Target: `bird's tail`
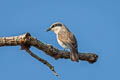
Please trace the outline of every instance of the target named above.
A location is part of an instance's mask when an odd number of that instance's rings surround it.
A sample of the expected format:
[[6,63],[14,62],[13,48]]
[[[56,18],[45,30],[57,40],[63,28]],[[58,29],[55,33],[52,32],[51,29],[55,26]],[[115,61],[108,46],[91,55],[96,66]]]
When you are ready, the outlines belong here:
[[72,61],[80,62],[79,61],[78,50],[76,49],[70,49],[70,57]]

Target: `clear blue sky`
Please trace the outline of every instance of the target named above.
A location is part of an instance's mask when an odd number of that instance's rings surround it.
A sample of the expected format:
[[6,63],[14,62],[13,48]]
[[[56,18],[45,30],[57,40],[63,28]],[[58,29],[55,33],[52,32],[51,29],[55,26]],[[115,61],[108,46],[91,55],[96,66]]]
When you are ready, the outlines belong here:
[[26,32],[31,32],[32,36],[36,37],[43,42],[51,44],[60,49],[62,49],[57,43],[55,34],[51,32],[48,33],[44,31],[54,22],[58,21],[64,23],[75,35],[77,39],[79,47],[79,51],[84,52],[94,52],[98,54],[99,58],[97,62],[93,64],[88,64],[90,63],[83,61],[78,62],[80,63],[74,63],[70,61],[72,60],[65,60],[63,59],[59,60],[55,60],[52,58],[44,54],[43,52],[36,49],[32,47],[31,50],[38,55],[43,58],[47,60],[53,65],[54,65],[57,72],[60,76],[58,78],[55,76],[53,74],[47,67],[30,56],[24,51],[21,51],[19,46],[15,47],[1,47],[0,50],[0,80],[120,80],[120,25],[120,1],[118,0],[0,0],[0,37],[7,36],[14,36],[22,34]]

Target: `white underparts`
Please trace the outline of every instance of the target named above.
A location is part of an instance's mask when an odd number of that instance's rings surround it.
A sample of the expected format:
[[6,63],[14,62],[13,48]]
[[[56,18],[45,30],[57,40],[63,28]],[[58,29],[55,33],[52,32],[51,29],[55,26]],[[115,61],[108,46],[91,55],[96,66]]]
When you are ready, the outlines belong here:
[[59,44],[62,48],[67,49],[68,48],[64,43],[63,45],[63,41],[62,43],[58,38],[58,34],[57,36],[57,40]]
[[56,34],[57,40],[59,44],[62,48],[67,49],[68,48],[64,43],[63,45],[63,41],[62,43],[58,38],[58,34],[62,27],[55,27],[51,30]]

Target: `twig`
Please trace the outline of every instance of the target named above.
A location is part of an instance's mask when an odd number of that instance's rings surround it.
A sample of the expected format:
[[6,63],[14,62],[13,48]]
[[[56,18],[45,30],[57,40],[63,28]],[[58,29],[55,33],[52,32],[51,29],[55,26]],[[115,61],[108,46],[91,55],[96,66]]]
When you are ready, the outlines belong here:
[[48,67],[49,67],[50,70],[57,76],[59,75],[55,72],[54,68],[55,67],[50,64],[50,63],[43,59],[39,57],[28,49],[25,49],[26,52],[33,57],[44,64]]

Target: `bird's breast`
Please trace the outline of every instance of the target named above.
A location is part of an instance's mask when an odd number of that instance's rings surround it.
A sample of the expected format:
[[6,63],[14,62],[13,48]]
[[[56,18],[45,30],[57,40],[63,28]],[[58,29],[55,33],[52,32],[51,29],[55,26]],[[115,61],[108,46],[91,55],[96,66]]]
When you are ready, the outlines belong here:
[[57,35],[57,40],[59,44],[62,48],[67,49],[68,48],[63,42],[59,40],[58,36]]

